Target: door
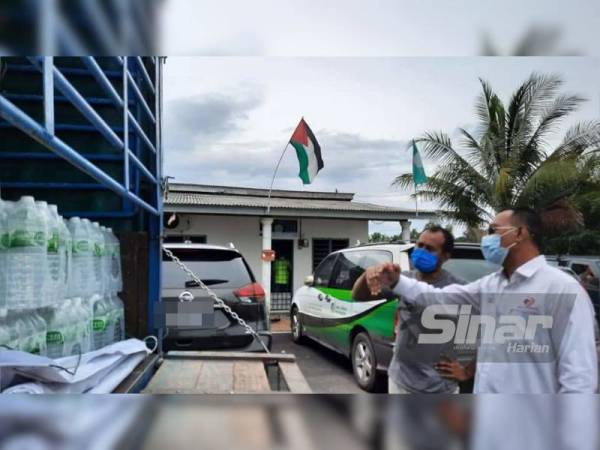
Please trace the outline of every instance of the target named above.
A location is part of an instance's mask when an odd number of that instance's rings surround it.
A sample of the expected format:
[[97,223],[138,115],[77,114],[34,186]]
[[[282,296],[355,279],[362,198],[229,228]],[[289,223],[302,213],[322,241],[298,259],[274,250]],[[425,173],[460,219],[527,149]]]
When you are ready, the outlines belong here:
[[294,241],[290,239],[274,239],[272,242],[272,248],[275,252],[275,259],[271,264],[271,312],[289,312],[293,293],[293,276],[294,270],[293,266],[294,256]]
[[337,258],[338,254],[332,254],[325,258],[317,268],[314,274],[314,281],[312,286],[307,286],[305,291],[306,293],[303,299],[304,307],[300,309],[303,314],[302,319],[305,329],[309,334],[319,338],[321,337],[322,317],[327,289],[328,289],[335,262]]
[[350,352],[350,334],[353,328],[359,324],[366,328],[370,334],[382,335],[384,330],[380,330],[381,326],[393,330],[393,314],[386,314],[386,311],[379,311],[378,306],[384,304],[387,300],[379,300],[364,302],[357,302],[352,297],[352,289],[357,279],[369,267],[385,262],[391,262],[393,257],[391,252],[382,250],[361,250],[341,252],[335,265],[327,295],[323,304],[323,339],[341,351]]

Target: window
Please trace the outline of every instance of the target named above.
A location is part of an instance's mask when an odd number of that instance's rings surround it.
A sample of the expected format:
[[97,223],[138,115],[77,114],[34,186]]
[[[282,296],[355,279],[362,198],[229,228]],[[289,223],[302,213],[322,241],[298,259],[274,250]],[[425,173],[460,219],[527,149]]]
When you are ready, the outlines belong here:
[[341,289],[350,290],[360,275],[369,267],[385,262],[392,262],[393,258],[391,253],[386,251],[376,251],[350,251],[341,253],[338,258],[333,273],[333,280],[330,287]]
[[572,270],[579,276],[583,285],[587,289],[597,287],[599,286],[599,282],[597,277],[595,275],[593,269],[590,265],[582,263],[573,263],[571,266]]
[[[213,286],[217,288],[238,288],[253,283],[255,280],[249,267],[241,255],[235,251],[204,249],[171,249],[175,255],[208,286]],[[191,288],[196,287],[189,276],[167,256],[163,254],[163,288]]]
[[337,254],[328,257],[319,265],[314,274],[314,285],[320,287],[328,287],[329,283],[333,269]]
[[[292,220],[274,219],[272,225],[272,235],[276,237],[296,238],[298,235],[298,220]],[[259,225],[260,229],[260,236],[262,236],[262,223]]]
[[349,247],[349,239],[313,239],[312,251],[313,253],[313,272],[317,266],[318,267],[321,262],[326,256],[335,251],[343,249]]

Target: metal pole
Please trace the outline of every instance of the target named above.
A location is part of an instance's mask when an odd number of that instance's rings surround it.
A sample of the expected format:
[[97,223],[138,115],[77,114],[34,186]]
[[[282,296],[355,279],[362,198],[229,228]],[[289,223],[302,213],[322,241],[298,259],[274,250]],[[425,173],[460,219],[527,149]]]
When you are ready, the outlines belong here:
[[43,79],[44,110],[45,125],[46,131],[53,136],[55,133],[54,100],[54,64],[52,56],[45,56],[42,63]]
[[274,172],[272,178],[268,195],[267,210],[267,215],[270,214],[270,206],[271,195],[275,177],[280,165],[286,151],[289,145],[289,140],[284,148],[282,153],[277,164]]
[[415,216],[418,217],[418,198],[417,185],[416,183],[414,184],[415,190]]
[[83,157],[76,151],[57,137],[49,134],[46,129],[9,101],[4,96],[0,95],[0,116],[15,127],[19,129],[32,138],[69,162],[81,171],[89,175],[104,186],[122,196],[126,197],[151,213],[159,216],[159,212],[153,207],[132,193],[103,171]]
[[123,63],[123,71],[122,75],[123,89],[123,132],[124,154],[124,185],[126,190],[129,191],[130,187],[129,170],[129,157],[130,153],[129,146],[129,134],[128,130],[129,120],[128,82],[127,72],[128,70],[127,65],[127,57],[125,55]]

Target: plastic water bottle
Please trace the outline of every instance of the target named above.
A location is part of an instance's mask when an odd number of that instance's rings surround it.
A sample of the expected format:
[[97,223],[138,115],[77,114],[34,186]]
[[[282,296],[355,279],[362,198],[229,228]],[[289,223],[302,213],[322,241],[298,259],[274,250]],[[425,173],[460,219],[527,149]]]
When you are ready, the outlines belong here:
[[10,327],[8,323],[5,318],[0,318],[0,352],[12,349],[12,341],[10,331]]
[[93,294],[92,277],[93,276],[92,247],[88,228],[85,223],[85,219],[74,217],[69,220],[68,226],[73,240],[72,251],[72,259],[70,287],[68,295],[73,297],[77,296],[84,297],[88,297]]
[[109,339],[110,333],[110,308],[106,302],[106,298],[97,295],[92,299],[93,307],[93,346],[95,351],[111,343],[112,339]]
[[78,297],[71,300],[73,321],[75,327],[76,339],[75,338],[76,343],[72,348],[72,354],[78,354],[78,352],[84,353],[88,351],[88,344],[89,336],[88,332],[89,326],[89,322],[86,314],[82,307],[81,298]]
[[39,300],[38,305],[40,307],[50,306],[57,301],[60,278],[59,234],[58,223],[58,217],[55,218],[51,211],[50,206],[44,201],[37,201],[36,204],[45,217],[47,236],[47,251],[45,277],[45,284],[42,295],[36,296]]
[[104,255],[105,247],[104,236],[97,221],[96,222],[91,223],[91,232],[93,243],[93,259],[94,271],[95,293],[101,295],[105,295],[104,287]]
[[94,310],[92,304],[92,299],[88,298],[82,298],[78,297],[74,300],[79,304],[79,309],[81,310],[82,324],[82,328],[84,333],[84,337],[82,345],[83,352],[91,352],[94,348],[94,334],[93,330],[94,320]]
[[[63,300],[66,296],[67,285],[68,281],[67,276],[68,244],[71,242],[70,233],[63,220],[59,215],[56,205],[50,205],[49,210],[52,223],[56,226],[58,271],[58,277],[56,281],[55,292],[55,303]],[[50,246],[48,250],[50,254]]]
[[72,271],[73,261],[72,257],[73,245],[73,239],[70,231],[68,227],[68,222],[63,218],[61,218],[61,235],[64,240],[64,255],[65,259],[64,280],[64,294],[60,297],[60,301],[61,300],[70,294],[72,279]]
[[47,236],[45,218],[42,212],[37,208],[33,197],[25,196],[13,205],[7,219],[9,236],[6,257],[7,274],[6,291],[8,302],[8,308],[16,310],[35,307],[34,299],[44,290],[47,249]]
[[110,279],[110,291],[114,293],[121,292],[123,287],[121,264],[120,243],[118,239],[113,233],[112,229],[108,228],[107,232],[110,244],[109,259],[110,257],[110,269],[109,273]]
[[113,335],[113,342],[118,342],[125,339],[125,326],[124,305],[121,299],[115,294],[110,296],[110,300],[112,307],[111,313],[112,317]]
[[8,204],[0,199],[0,319],[6,317],[8,312],[7,303],[6,286],[7,278],[6,253],[8,249],[8,237],[7,214]]
[[100,228],[102,234],[104,245],[103,249],[102,264],[102,277],[103,291],[105,295],[109,295],[112,291],[111,280],[111,248],[112,242],[109,234],[106,227],[102,226]]
[[33,346],[31,352],[37,354],[41,356],[47,356],[47,341],[46,343],[47,326],[46,321],[35,311],[29,311],[27,315],[28,319],[31,324],[33,332],[32,335]]
[[5,320],[4,321],[9,337],[8,345],[6,344],[7,349],[12,350],[20,350],[20,344],[19,326],[16,315],[13,311],[9,311]]
[[46,336],[47,352],[47,357],[54,359],[65,356],[65,328],[67,324],[64,312],[64,302],[60,302],[60,303],[51,308],[48,309],[46,314],[47,330]]
[[33,345],[32,340],[33,331],[32,326],[30,322],[26,320],[24,315],[23,310],[19,310],[15,315],[12,320],[14,320],[18,336],[18,344],[16,349],[20,351],[28,352],[32,349]]
[[73,310],[73,307],[71,299],[64,299],[61,303],[60,308],[63,322],[62,331],[64,339],[63,348],[63,356],[68,356],[76,354],[73,350],[77,343],[77,332],[75,320],[76,320],[76,316]]

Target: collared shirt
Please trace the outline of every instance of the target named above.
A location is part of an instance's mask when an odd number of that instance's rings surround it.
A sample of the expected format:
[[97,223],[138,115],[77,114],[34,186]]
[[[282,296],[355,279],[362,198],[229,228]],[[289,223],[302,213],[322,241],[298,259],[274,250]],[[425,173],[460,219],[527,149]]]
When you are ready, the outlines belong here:
[[[588,295],[576,280],[567,274],[547,264],[543,256],[537,256],[518,268],[509,279],[502,270],[465,285],[451,285],[444,288],[439,288],[402,276],[393,290],[407,301],[427,306],[436,304],[460,305],[459,313],[464,316],[463,322],[459,319],[454,339],[463,339],[477,335],[479,339],[474,393],[552,393],[575,392],[593,393],[597,391],[598,375],[597,354],[594,335],[594,312]],[[530,327],[534,332],[534,338],[528,339]],[[475,327],[470,329],[475,318]]]

